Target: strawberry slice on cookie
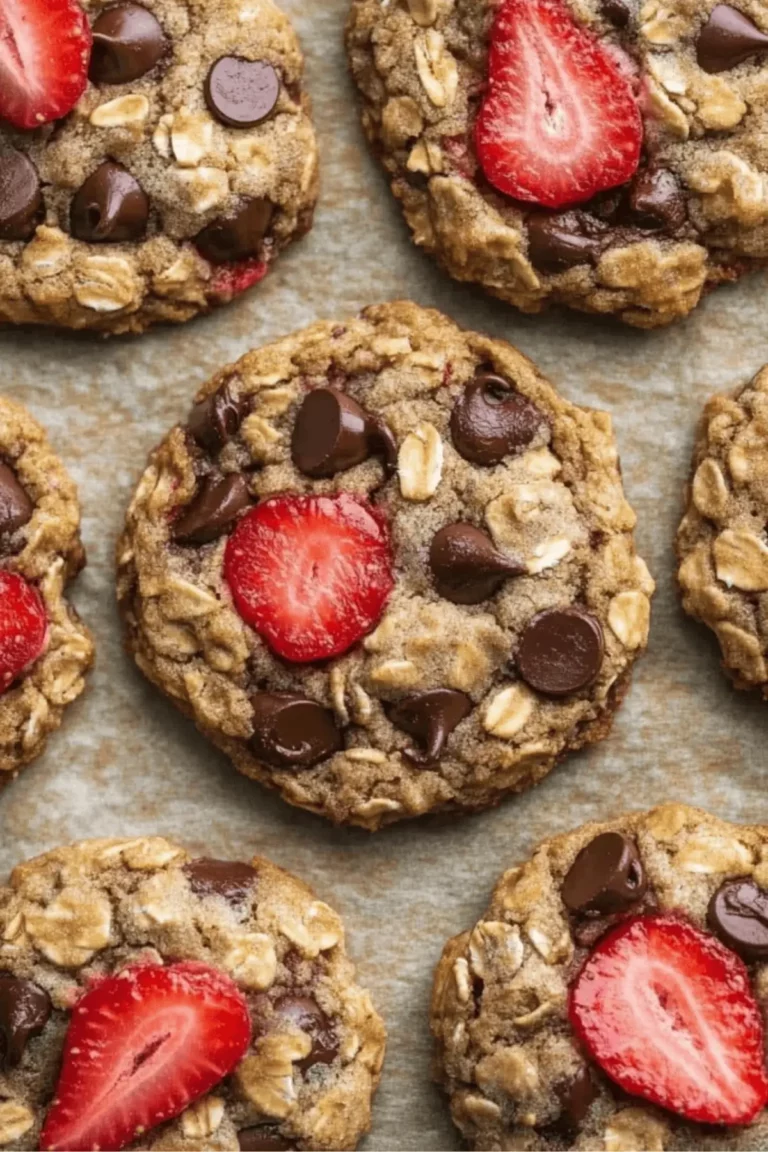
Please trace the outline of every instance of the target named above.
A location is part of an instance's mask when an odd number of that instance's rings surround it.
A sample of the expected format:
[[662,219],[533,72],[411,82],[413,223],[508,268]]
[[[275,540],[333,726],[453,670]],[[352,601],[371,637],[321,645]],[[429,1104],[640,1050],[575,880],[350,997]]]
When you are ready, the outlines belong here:
[[627,182],[638,169],[643,136],[642,120],[630,78],[591,31],[577,23],[564,0],[503,0],[492,29],[487,92],[476,123],[476,150],[486,179],[498,190],[515,199],[555,209],[587,201],[599,193]]
[[48,630],[47,613],[40,593],[19,574],[0,570],[0,694],[6,691],[41,654],[45,646]]
[[21,129],[34,129],[58,119],[70,112],[85,91],[92,44],[92,34],[85,13],[78,0],[0,0],[0,118]]

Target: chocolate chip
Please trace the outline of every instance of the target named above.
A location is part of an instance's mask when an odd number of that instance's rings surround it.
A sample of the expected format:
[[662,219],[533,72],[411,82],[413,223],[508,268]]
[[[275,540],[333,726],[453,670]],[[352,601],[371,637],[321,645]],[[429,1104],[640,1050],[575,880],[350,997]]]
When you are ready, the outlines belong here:
[[238,473],[224,476],[209,476],[205,478],[199,492],[174,525],[173,539],[182,544],[204,544],[217,539],[231,528],[240,513],[252,503],[247,483],[244,477]]
[[280,78],[274,67],[266,61],[252,61],[238,56],[225,56],[216,61],[209,71],[205,84],[205,96],[209,109],[218,120],[228,126],[245,128],[257,125],[263,121],[273,112],[280,94]]
[[597,836],[580,851],[564,879],[561,892],[564,903],[570,911],[609,914],[623,911],[642,898],[646,889],[645,873],[634,842],[619,832],[606,832]]
[[696,50],[699,66],[708,73],[718,73],[734,67],[757,53],[768,51],[768,37],[745,15],[729,5],[719,4],[713,10],[708,21],[701,30],[696,41]]
[[19,241],[28,239],[34,232],[41,213],[43,202],[38,173],[26,155],[11,147],[4,147],[0,152],[0,240]]
[[629,207],[632,223],[643,229],[656,230],[661,229],[673,233],[680,229],[686,220],[686,203],[679,181],[670,170],[662,168],[646,169],[634,180],[629,193]]
[[332,713],[316,702],[297,694],[287,693],[257,693],[251,697],[254,731],[250,744],[255,755],[266,763],[277,768],[307,768],[330,756],[341,748],[341,736],[334,722]]
[[282,1136],[275,1125],[264,1125],[240,1130],[238,1134],[239,1149],[243,1152],[291,1152],[295,1145]]
[[580,1128],[591,1104],[597,1096],[597,1090],[588,1068],[584,1065],[574,1076],[557,1084],[554,1090],[561,1104],[562,1112],[558,1125],[568,1131],[575,1131]]
[[312,1039],[312,1047],[308,1056],[296,1063],[300,1070],[305,1071],[317,1064],[332,1064],[339,1052],[338,1038],[333,1024],[314,999],[308,996],[286,995],[277,1000],[274,1005],[275,1014],[295,1029],[307,1034]]
[[237,432],[248,409],[247,398],[235,397],[231,392],[227,383],[214,393],[193,407],[188,418],[187,427],[196,441],[213,455],[217,455]]
[[725,944],[747,961],[765,960],[768,956],[768,892],[762,889],[751,879],[736,879],[725,882],[712,897],[708,910],[708,922],[711,929]]
[[34,510],[34,504],[25,490],[20,484],[14,471],[4,463],[0,462],[0,535],[8,534],[16,531],[29,522]]
[[536,268],[543,272],[556,273],[578,265],[597,263],[604,246],[605,228],[594,221],[590,222],[584,213],[570,212],[556,215],[534,213],[526,219],[529,245],[529,259]]
[[225,217],[218,218],[204,228],[195,238],[195,243],[204,258],[216,264],[246,259],[260,254],[264,239],[273,216],[274,206],[268,199],[244,199],[233,213]]
[[448,738],[461,721],[469,714],[473,707],[471,699],[462,692],[446,689],[435,689],[405,697],[389,710],[389,719],[394,725],[420,741],[424,747],[424,752],[409,748],[404,754],[416,764],[427,766],[437,762],[444,751]]
[[453,407],[450,424],[454,446],[461,456],[473,463],[484,465],[499,464],[506,456],[519,454],[528,446],[545,423],[545,416],[533,403],[516,391],[510,382],[494,374],[480,373],[468,384]]
[[298,470],[313,478],[329,477],[355,466],[375,454],[383,455],[387,474],[393,473],[397,459],[397,447],[393,434],[384,423],[373,418],[348,395],[333,387],[320,387],[314,389],[306,396],[297,415],[292,438],[292,459]]
[[618,28],[623,28],[627,27],[631,19],[632,13],[630,6],[630,0],[601,0],[601,9],[604,16]]
[[587,687],[597,676],[602,665],[604,650],[604,637],[600,622],[593,616],[579,609],[572,608],[563,610],[548,610],[531,619],[521,638],[516,655],[516,666],[521,677],[535,690],[554,696],[566,695]]
[[456,604],[478,604],[494,595],[507,578],[521,574],[527,570],[520,562],[498,551],[487,533],[467,523],[457,523],[443,527],[434,536],[430,547],[429,561],[438,595]]
[[158,63],[169,45],[161,26],[154,15],[142,6],[131,3],[122,3],[108,9],[101,13],[92,26],[93,46],[89,74],[91,81],[98,84],[124,84],[144,76]]
[[37,985],[27,980],[17,978],[8,973],[0,972],[0,1070],[7,1070],[18,1065],[21,1061],[28,1041],[42,1031],[51,1014],[51,1004],[48,994]]
[[256,884],[258,873],[251,865],[242,862],[226,861],[208,858],[198,858],[187,863],[182,869],[189,881],[190,887],[195,894],[202,898],[210,896],[221,897],[231,904],[238,904],[245,900]]
[[80,240],[93,243],[113,243],[139,240],[145,235],[149,214],[149,199],[135,178],[122,166],[107,160],[85,181],[72,200],[70,215],[71,235]]

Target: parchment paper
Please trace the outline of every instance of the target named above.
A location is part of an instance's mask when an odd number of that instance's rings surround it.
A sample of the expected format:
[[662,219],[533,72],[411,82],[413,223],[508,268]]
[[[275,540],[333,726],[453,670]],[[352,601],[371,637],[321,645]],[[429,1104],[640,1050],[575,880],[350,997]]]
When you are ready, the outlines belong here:
[[[352,954],[390,1029],[390,1046],[368,1149],[452,1149],[460,1147],[431,1075],[427,1009],[432,970],[445,939],[471,924],[484,906],[498,872],[527,855],[537,840],[594,818],[671,799],[694,802],[732,820],[768,820],[765,781],[768,705],[732,690],[718,668],[716,645],[707,631],[684,619],[674,589],[673,543],[698,412],[710,392],[736,387],[768,360],[764,276],[718,291],[689,321],[670,330],[645,335],[565,313],[526,319],[475,290],[454,285],[414,248],[378,169],[366,152],[341,44],[347,0],[282,0],[302,35],[321,142],[324,187],[313,233],[289,252],[255,293],[210,318],[136,339],[110,341],[34,331],[0,334],[0,389],[27,404],[43,423],[80,486],[89,564],[73,597],[98,639],[97,667],[85,697],[71,709],[43,758],[0,796],[0,875],[17,861],[63,842],[86,837],[164,832],[211,856],[242,858],[259,851],[309,880],[345,917]],[[331,829],[320,819],[298,812],[240,776],[143,680],[123,652],[114,601],[113,552],[125,509],[152,445],[187,411],[193,392],[209,375],[250,348],[320,318],[342,318],[373,302],[405,297],[439,308],[463,324],[509,339],[532,357],[570,400],[611,410],[620,444],[627,493],[639,516],[639,547],[657,579],[649,652],[640,664],[611,738],[590,752],[570,758],[538,788],[493,812],[454,821],[427,819],[375,834]]]

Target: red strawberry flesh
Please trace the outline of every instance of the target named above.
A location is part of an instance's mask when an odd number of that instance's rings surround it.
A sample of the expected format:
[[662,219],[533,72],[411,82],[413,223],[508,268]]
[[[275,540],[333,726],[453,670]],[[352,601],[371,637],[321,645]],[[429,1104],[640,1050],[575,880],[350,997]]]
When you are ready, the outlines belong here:
[[281,495],[265,500],[241,519],[228,542],[225,555],[225,573],[238,613],[257,631],[277,654],[292,662],[304,663],[341,655],[372,629],[380,618],[393,585],[392,562],[388,530],[382,516],[366,501],[345,493],[335,496]]
[[76,0],[0,0],[0,117],[21,129],[33,129],[62,117],[72,110],[85,90],[93,36],[84,10]]
[[0,571],[0,693],[5,692],[16,679],[34,662],[44,649],[48,630],[47,616],[44,604],[38,590],[17,573]]
[[642,121],[630,79],[591,31],[576,22],[564,0],[503,0],[494,23],[490,45],[488,89],[476,123],[476,144],[480,163],[487,179],[497,190],[516,199],[554,209],[586,201],[600,192],[627,182],[638,168],[642,142]]
[[268,271],[268,264],[257,257],[241,261],[217,266],[208,287],[208,294],[221,302],[227,302],[240,295],[263,279]]
[[712,936],[673,914],[633,917],[601,939],[571,988],[569,1010],[572,1026],[592,1058],[626,1092],[641,1097],[690,1120],[723,1125],[749,1124],[768,1101],[762,1016],[743,961]]
[[141,1134],[178,1115],[231,1072],[244,1055],[250,1042],[251,1028],[246,1001],[227,975],[198,963],[188,962],[164,967],[154,965],[134,966],[99,982],[79,1000],[72,1013],[64,1047],[62,1071],[41,1135],[40,1148],[85,1152],[96,1149],[120,1150]]

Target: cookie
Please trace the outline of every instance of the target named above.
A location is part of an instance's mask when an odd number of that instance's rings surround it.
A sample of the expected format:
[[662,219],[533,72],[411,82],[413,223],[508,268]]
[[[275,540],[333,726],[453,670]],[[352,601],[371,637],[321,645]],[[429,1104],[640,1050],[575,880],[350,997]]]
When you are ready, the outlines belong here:
[[362,95],[364,129],[376,155],[381,159],[417,244],[435,256],[454,279],[477,283],[526,312],[535,313],[554,303],[588,312],[611,315],[645,329],[667,324],[691,312],[707,289],[764,264],[768,246],[768,165],[765,159],[765,70],[768,59],[768,20],[761,0],[740,0],[732,5],[706,0],[398,0],[353,0],[346,41],[352,73]]
[[353,1149],[370,1125],[371,1100],[378,1082],[385,1046],[385,1029],[345,952],[343,927],[337,914],[301,881],[261,857],[248,864],[193,857],[168,839],[94,840],[60,848],[16,867],[0,897],[0,1146],[16,1149],[119,1148],[167,1150]]
[[118,593],[130,648],[139,666],[245,774],[278,790],[287,801],[340,822],[376,827],[438,809],[480,809],[540,780],[567,752],[604,737],[628,686],[631,667],[646,645],[653,583],[633,544],[634,514],[624,496],[610,417],[569,404],[508,344],[460,329],[441,314],[402,301],[366,309],[357,320],[319,324],[248,355],[204,386],[188,419],[166,435],[140,481],[118,549]]
[[66,597],[67,586],[85,565],[85,555],[80,538],[80,509],[75,485],[51,447],[43,429],[20,404],[0,396],[0,791],[20,769],[42,753],[50,733],[60,726],[65,708],[82,693],[94,653],[91,635]]
[[[262,279],[281,249],[310,228],[317,191],[317,149],[303,78],[303,56],[288,18],[269,0],[216,0],[143,0],[142,5],[122,0],[25,0],[23,7],[1,0],[0,19],[8,23],[10,37],[0,42],[0,320],[14,324],[44,324],[111,333],[140,332],[158,321],[181,322],[232,299]],[[24,48],[22,61],[13,52],[14,40]]]
[[752,381],[734,395],[717,395],[707,402],[698,429],[691,480],[686,492],[686,510],[677,534],[678,579],[685,611],[711,628],[719,641],[725,671],[738,689],[760,688],[768,698],[768,624],[765,616],[768,605],[768,547],[764,530],[768,516],[768,369],[764,368]]
[[472,930],[448,941],[435,974],[431,1017],[438,1079],[449,1096],[453,1119],[472,1148],[637,1150],[760,1149],[768,1143],[767,1089],[763,1015],[768,987],[768,826],[736,826],[685,805],[674,804],[589,825],[538,845],[528,862],[501,875],[488,909]]

